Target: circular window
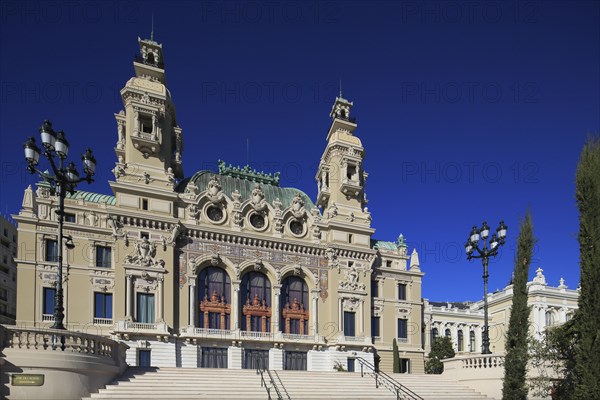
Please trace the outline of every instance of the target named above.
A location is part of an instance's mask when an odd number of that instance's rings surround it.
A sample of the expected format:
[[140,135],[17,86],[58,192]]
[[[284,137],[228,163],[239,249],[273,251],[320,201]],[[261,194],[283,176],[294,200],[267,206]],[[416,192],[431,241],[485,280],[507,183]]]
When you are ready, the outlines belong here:
[[262,229],[265,225],[265,218],[261,215],[256,213],[251,215],[249,219],[252,226],[257,229]]
[[300,221],[294,220],[290,222],[289,226],[290,230],[293,234],[297,236],[301,236],[304,232],[304,225]]
[[212,206],[207,209],[207,215],[209,219],[215,222],[218,222],[222,220],[224,216],[223,212],[220,208]]

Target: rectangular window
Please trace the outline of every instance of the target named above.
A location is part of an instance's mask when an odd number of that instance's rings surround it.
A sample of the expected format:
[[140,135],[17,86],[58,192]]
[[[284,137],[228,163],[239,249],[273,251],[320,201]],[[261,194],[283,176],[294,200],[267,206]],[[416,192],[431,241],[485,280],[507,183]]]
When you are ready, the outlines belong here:
[[291,351],[284,351],[284,370],[296,370],[307,371],[307,352]]
[[372,316],[371,319],[371,335],[373,338],[378,337],[380,337],[380,317],[378,316]]
[[387,262],[386,260],[386,267],[391,268],[392,268],[392,261],[388,260]]
[[58,260],[58,251],[57,240],[47,239],[45,242],[45,261],[52,262],[57,262]]
[[140,367],[147,368],[151,367],[151,351],[149,350],[138,350],[138,366]]
[[348,234],[348,243],[352,243],[353,241],[353,236],[352,234]]
[[379,297],[379,281],[373,280],[371,282],[371,297],[375,297],[375,298]]
[[47,288],[43,288],[43,314],[46,315],[53,315],[54,313],[55,298],[56,290],[53,288],[49,288],[45,287]]
[[142,239],[144,238],[149,239],[149,233],[147,232],[140,232],[140,238]]
[[355,312],[352,312],[344,311],[344,336],[354,337],[355,335]]
[[347,372],[355,372],[355,358],[347,358]]
[[408,338],[407,325],[407,320],[405,319],[398,319],[398,338],[401,339],[406,339]]
[[269,350],[245,349],[243,355],[244,353],[243,369],[253,369],[255,370],[259,368],[264,369],[269,369]]
[[227,357],[227,348],[222,348],[202,347],[202,364],[201,364],[203,368],[228,368]]
[[112,299],[113,295],[108,293],[102,293],[94,292],[94,318],[101,318],[112,319]]
[[111,253],[112,251],[111,247],[105,246],[96,246],[96,267],[105,268],[110,268],[112,264],[111,263]]
[[65,213],[64,216],[64,220],[65,222],[74,223],[76,222],[76,218],[75,214],[69,213]]
[[136,318],[137,322],[144,323],[154,323],[154,294],[141,293],[137,293],[137,311]]
[[142,209],[144,210],[148,210],[148,200],[146,199],[142,199]]
[[406,286],[408,285],[401,283],[399,283],[398,286],[398,299],[401,300],[406,300]]
[[400,361],[400,373],[410,373],[410,359],[401,358]]

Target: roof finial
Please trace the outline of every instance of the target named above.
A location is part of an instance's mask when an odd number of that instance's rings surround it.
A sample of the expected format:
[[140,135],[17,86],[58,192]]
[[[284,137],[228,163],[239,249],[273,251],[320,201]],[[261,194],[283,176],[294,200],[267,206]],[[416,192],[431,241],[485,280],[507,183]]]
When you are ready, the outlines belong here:
[[154,15],[152,12],[152,21],[151,28],[152,26],[150,40],[153,41],[155,40],[153,40],[154,30]]
[[339,96],[340,98],[344,97],[342,95],[342,81],[340,76],[339,81],[340,85],[338,86],[340,87]]

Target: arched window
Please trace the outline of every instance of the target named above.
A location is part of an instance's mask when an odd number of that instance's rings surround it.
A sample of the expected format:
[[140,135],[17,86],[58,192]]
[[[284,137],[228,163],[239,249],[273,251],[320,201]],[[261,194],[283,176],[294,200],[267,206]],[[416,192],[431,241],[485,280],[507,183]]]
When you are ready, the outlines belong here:
[[230,329],[230,320],[231,306],[230,302],[231,290],[231,286],[230,277],[223,268],[210,266],[201,271],[198,277],[198,296],[200,303],[200,312],[199,325],[201,328],[220,329]]
[[461,330],[459,330],[457,336],[458,341],[457,346],[458,351],[461,352],[464,350],[463,339],[464,341],[463,335],[463,331]]
[[550,326],[554,325],[554,319],[553,314],[551,310],[545,312],[545,324],[546,326]]
[[433,344],[437,338],[439,334],[439,333],[437,328],[432,328],[431,331],[431,345],[433,345]]
[[309,300],[308,291],[308,287],[305,281],[301,278],[294,276],[289,276],[282,282],[281,299],[281,320],[282,322],[281,331],[287,334],[308,334]]
[[146,61],[151,64],[155,64],[155,58],[153,53],[152,52],[148,52],[146,57]]
[[271,285],[266,275],[260,272],[253,271],[244,275],[242,279],[241,292],[241,296],[240,300],[242,305],[242,329],[247,331],[270,332],[271,304]]
[[446,329],[445,332],[445,336],[449,338],[451,338],[451,331],[450,329]]
[[474,331],[470,331],[469,336],[469,351],[471,352],[475,352],[475,333]]

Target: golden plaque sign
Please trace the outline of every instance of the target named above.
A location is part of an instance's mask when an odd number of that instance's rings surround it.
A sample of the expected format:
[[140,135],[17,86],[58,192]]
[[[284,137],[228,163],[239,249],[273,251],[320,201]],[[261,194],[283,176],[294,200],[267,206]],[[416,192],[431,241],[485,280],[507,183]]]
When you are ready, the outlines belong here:
[[42,386],[44,383],[44,374],[12,374],[12,379],[11,386]]

